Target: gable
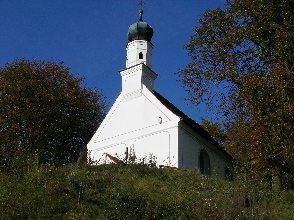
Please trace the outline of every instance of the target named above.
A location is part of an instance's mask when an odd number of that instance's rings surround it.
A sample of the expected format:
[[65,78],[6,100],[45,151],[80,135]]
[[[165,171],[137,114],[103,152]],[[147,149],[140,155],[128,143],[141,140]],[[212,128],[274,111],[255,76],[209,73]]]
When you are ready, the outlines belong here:
[[117,142],[132,138],[141,136],[147,133],[151,133],[159,129],[165,129],[166,127],[177,126],[180,118],[171,111],[156,98],[153,93],[148,90],[144,85],[141,94],[136,94],[133,98],[131,97],[126,98],[123,94],[120,94],[111,108],[106,117],[89,143],[88,146],[91,150],[96,149],[101,145],[113,144],[114,140]]

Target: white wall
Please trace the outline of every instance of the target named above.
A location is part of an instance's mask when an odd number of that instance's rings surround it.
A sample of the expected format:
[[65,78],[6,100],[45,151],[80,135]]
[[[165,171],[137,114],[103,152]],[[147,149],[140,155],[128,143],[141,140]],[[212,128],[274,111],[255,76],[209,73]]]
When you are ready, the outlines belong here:
[[215,146],[202,137],[187,125],[181,122],[179,128],[179,169],[191,170],[196,169],[194,170],[200,171],[200,163],[199,158],[201,149],[205,149],[209,155],[211,168],[211,177],[216,178],[225,179],[225,167],[232,167],[231,162],[229,157]]
[[[128,68],[136,65],[143,62],[143,63],[151,69],[152,67],[152,54],[153,44],[147,41],[143,40],[135,40],[133,41],[128,43],[126,48],[127,52],[126,67]],[[143,59],[140,59],[139,57],[140,51],[143,55]]]
[[87,146],[90,153],[91,158],[102,163],[105,161],[102,155],[106,153],[119,156],[123,160],[126,150],[134,151],[138,159],[147,158],[151,155],[155,156],[157,159],[157,165],[178,166],[178,150],[177,146],[178,142],[178,134],[177,127],[179,118],[169,110],[143,85],[142,93],[138,96],[134,96],[134,98],[125,99],[121,93],[107,115],[105,119]]
[[177,143],[176,138],[177,136],[172,134],[176,133],[177,128],[173,128],[162,131],[157,131],[134,138],[110,145],[97,149],[91,151],[91,156],[92,160],[96,160],[99,164],[111,162],[110,158],[105,157],[105,152],[120,159],[125,161],[126,155],[126,151],[128,151],[128,160],[132,156],[136,155],[136,162],[143,162],[147,164],[152,160],[152,162],[156,162],[156,165],[173,166],[177,167],[177,153],[175,149],[176,147],[174,143]]

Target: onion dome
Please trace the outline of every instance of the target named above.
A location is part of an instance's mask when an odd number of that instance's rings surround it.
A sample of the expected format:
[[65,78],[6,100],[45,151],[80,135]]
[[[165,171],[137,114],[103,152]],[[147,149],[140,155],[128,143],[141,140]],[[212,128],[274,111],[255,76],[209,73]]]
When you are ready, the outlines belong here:
[[129,26],[129,31],[128,29],[127,37],[130,42],[136,40],[145,40],[150,42],[153,35],[153,29],[145,22],[143,22],[142,18],[143,10],[141,9],[139,10],[140,18],[139,16],[139,21]]

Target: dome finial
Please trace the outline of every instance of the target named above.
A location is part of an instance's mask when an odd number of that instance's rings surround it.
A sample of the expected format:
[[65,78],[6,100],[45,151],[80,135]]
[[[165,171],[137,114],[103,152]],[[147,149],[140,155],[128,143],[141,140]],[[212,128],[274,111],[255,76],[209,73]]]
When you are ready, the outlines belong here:
[[143,10],[141,8],[139,11],[140,18],[139,16],[139,22],[143,22],[142,16],[143,12]]
[[140,6],[139,15],[140,13],[139,22],[143,22],[142,16],[143,12],[142,7],[147,3],[143,2],[143,0],[142,0],[137,4]]
[[145,40],[151,42],[151,39],[153,35],[153,30],[150,25],[149,25],[145,22],[143,22],[142,15],[143,13],[142,6],[146,4],[141,0],[139,4],[140,7],[141,5],[141,9],[139,11],[139,16],[140,14],[139,21],[129,26],[129,31],[128,29],[127,37],[129,41],[130,42],[134,40]]

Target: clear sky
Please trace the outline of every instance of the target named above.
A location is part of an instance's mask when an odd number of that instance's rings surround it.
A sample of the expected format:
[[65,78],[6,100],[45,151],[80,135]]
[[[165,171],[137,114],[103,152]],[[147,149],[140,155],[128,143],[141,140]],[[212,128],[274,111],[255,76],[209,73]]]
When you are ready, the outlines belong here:
[[[121,90],[121,77],[117,71],[125,68],[126,54],[125,48],[127,43],[126,35],[129,25],[138,21],[139,0],[0,0],[0,66],[3,67],[6,62],[11,62],[16,58],[23,57],[29,59],[34,58],[40,60],[64,61],[66,66],[70,66],[72,74],[77,72],[86,79],[86,86],[101,89],[107,99],[108,107],[112,105]],[[207,113],[203,107],[192,106],[185,100],[186,94],[178,81],[178,76],[174,74],[179,68],[183,68],[191,61],[183,47],[193,33],[192,28],[197,25],[197,21],[206,9],[224,8],[225,0],[145,0],[143,20],[149,24],[154,30],[152,41],[154,45],[152,58],[153,66],[153,71],[157,73],[158,77],[155,82],[155,90],[166,98],[187,115],[198,122],[200,117],[205,116],[208,120],[213,119],[212,113]]]

